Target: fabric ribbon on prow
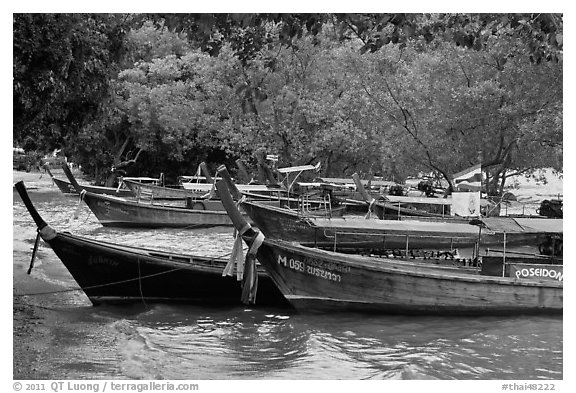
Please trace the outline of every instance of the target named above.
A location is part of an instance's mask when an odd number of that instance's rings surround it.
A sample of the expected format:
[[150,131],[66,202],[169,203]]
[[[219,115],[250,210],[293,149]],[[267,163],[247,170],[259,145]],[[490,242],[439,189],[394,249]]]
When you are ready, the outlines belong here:
[[355,183],[357,191],[359,192],[366,203],[368,203],[368,211],[364,218],[369,219],[372,213],[374,210],[379,219],[383,219],[383,208],[377,204],[377,202],[374,198],[369,195],[362,184],[360,179],[357,173],[354,173],[352,176]]
[[82,203],[84,199],[85,193],[86,195],[86,190],[84,189],[81,190],[80,195],[79,201],[74,213],[73,214],[73,218],[76,219],[79,217],[80,211],[82,207]]
[[256,261],[256,257],[259,247],[264,241],[264,235],[260,232],[253,229],[252,227],[241,214],[237,204],[233,200],[232,193],[234,193],[239,204],[242,204],[243,197],[237,189],[225,167],[221,166],[218,170],[218,174],[224,179],[216,182],[216,188],[221,200],[237,231],[235,243],[233,251],[230,260],[225,269],[225,273],[232,275],[234,264],[240,266],[239,259],[241,256],[241,238],[249,245],[249,248],[243,265],[242,290],[241,301],[246,304],[255,303],[258,283],[258,275]]
[[242,285],[242,290],[241,301],[245,304],[255,304],[258,286],[257,258],[256,257],[258,249],[264,241],[265,237],[261,232],[257,232],[257,236],[253,239],[246,256],[244,275],[244,279]]
[[235,228],[234,231],[234,244],[232,252],[229,260],[226,266],[223,271],[222,276],[233,276],[235,268],[236,268],[237,281],[241,281],[243,279],[244,265],[245,259],[243,249],[243,239],[242,237],[249,228],[250,227],[245,227],[238,232]]

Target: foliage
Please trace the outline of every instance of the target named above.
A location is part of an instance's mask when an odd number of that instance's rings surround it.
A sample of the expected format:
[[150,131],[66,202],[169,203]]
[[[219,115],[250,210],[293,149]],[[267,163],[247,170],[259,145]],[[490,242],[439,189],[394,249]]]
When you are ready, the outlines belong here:
[[14,141],[20,143],[26,139],[35,141],[35,148],[47,151],[65,145],[68,137],[93,119],[94,114],[107,95],[109,81],[116,71],[116,63],[123,51],[122,39],[125,32],[123,15],[89,14],[13,14],[14,83],[13,108],[14,114]]
[[[362,64],[355,68],[374,107],[385,118],[393,120],[392,132],[399,148],[397,156],[414,168],[427,172],[440,172],[449,182],[452,174],[481,161],[497,183],[501,181],[507,170],[537,166],[559,166],[562,150],[557,148],[562,142],[561,109],[557,104],[562,101],[562,64],[550,63],[538,66],[514,57],[504,66],[498,65],[499,47],[483,52],[472,52],[446,43],[432,51],[422,52],[408,48],[401,50],[395,46],[380,51],[362,59]],[[546,143],[539,128],[552,116],[557,122],[547,124]]]
[[14,25],[14,141],[31,149],[62,147],[93,176],[103,180],[113,168],[134,174],[156,176],[162,171],[171,178],[194,171],[200,161],[230,165],[237,157],[252,165],[256,150],[280,155],[282,166],[321,162],[324,175],[378,174],[399,180],[422,171],[442,174],[445,178],[481,160],[490,179],[490,193],[500,192],[508,175],[531,172],[541,166],[562,167],[562,15],[550,14],[96,14],[15,14]]
[[[244,64],[256,57],[258,53],[271,44],[278,43],[288,47],[297,46],[298,41],[305,35],[318,36],[324,26],[329,25],[336,33],[339,41],[360,40],[362,44],[359,52],[376,52],[390,43],[404,47],[411,41],[420,40],[429,43],[436,41],[447,41],[463,47],[480,51],[486,48],[494,38],[511,38],[523,41],[523,50],[533,62],[558,61],[562,54],[563,42],[562,14],[488,14],[417,14],[395,13],[363,14],[265,14],[153,14],[143,15],[144,19],[149,18],[176,31],[185,32],[204,50],[212,56],[217,56],[224,43],[231,42],[233,49]],[[271,24],[278,26],[278,33],[276,37],[272,37],[266,27]]]

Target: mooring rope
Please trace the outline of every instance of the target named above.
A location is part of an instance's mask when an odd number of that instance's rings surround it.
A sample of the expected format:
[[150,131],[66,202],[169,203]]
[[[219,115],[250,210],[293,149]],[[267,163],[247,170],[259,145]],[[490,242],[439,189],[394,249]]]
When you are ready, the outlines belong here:
[[140,266],[140,257],[137,258],[138,270],[138,278],[139,290],[141,298],[143,304],[146,305],[146,301],[145,303],[142,287],[141,271]]

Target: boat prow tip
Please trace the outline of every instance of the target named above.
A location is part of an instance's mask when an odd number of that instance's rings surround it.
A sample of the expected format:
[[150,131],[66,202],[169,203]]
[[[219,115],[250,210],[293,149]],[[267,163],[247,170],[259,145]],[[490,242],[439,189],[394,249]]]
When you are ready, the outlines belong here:
[[41,230],[47,226],[47,224],[42,218],[36,209],[31,200],[29,196],[25,185],[22,180],[18,182],[14,186],[28,211],[30,215],[31,215],[39,230]]

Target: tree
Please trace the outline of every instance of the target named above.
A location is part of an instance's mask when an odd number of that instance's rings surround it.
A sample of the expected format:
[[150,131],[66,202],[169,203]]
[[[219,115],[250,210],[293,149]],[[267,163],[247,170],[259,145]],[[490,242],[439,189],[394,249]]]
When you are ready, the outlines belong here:
[[[523,44],[523,52],[534,62],[538,64],[543,61],[557,61],[562,57],[563,43],[563,19],[561,14],[527,13],[489,14],[408,14],[404,13],[330,14],[299,14],[295,13],[275,14],[222,14],[144,14],[141,18],[153,20],[179,32],[186,32],[191,40],[203,50],[216,57],[225,43],[230,41],[233,49],[243,63],[253,59],[270,44],[275,43],[288,47],[294,47],[294,43],[305,35],[318,36],[325,25],[331,26],[341,42],[356,39],[361,41],[360,53],[375,52],[391,43],[404,48],[410,41],[419,40],[430,43],[435,40],[448,41],[460,46],[479,51],[484,50],[493,38],[508,38],[521,40]],[[272,37],[267,26],[272,24],[277,26],[278,34]]]
[[562,86],[562,15],[548,14],[150,14],[118,15],[58,14],[14,15],[14,140],[50,148],[62,146],[99,179],[113,167],[141,173],[160,170],[184,173],[204,158],[219,161],[250,157],[260,147],[281,155],[285,164],[301,164],[321,160],[326,174],[342,176],[354,171],[367,173],[391,171],[398,178],[421,170],[442,172],[446,178],[476,160],[481,150],[494,192],[510,173],[530,170],[532,164],[561,166]]
[[13,108],[14,112],[14,141],[19,142],[28,137],[34,138],[37,142],[37,146],[47,150],[65,146],[70,135],[92,121],[96,112],[108,93],[108,84],[116,69],[116,65],[123,52],[122,40],[124,35],[125,17],[121,15],[94,14],[13,14],[14,80]]
[[[410,162],[422,170],[440,172],[450,183],[452,174],[482,161],[491,176],[489,193],[501,192],[508,169],[519,168],[529,169],[526,165],[530,161],[538,165],[557,165],[560,151],[551,154],[554,148],[561,145],[561,129],[557,128],[559,121],[550,125],[555,129],[541,135],[533,126],[553,113],[557,121],[561,116],[558,105],[562,100],[562,63],[532,64],[521,58],[513,58],[506,64],[501,63],[501,41],[489,51],[478,52],[456,47],[449,42],[436,47],[433,51],[422,50],[415,46],[401,50],[397,47],[386,48],[365,58],[356,68],[363,86],[373,105],[383,116],[393,120],[400,159]],[[549,149],[537,151],[535,145],[546,142]]]

